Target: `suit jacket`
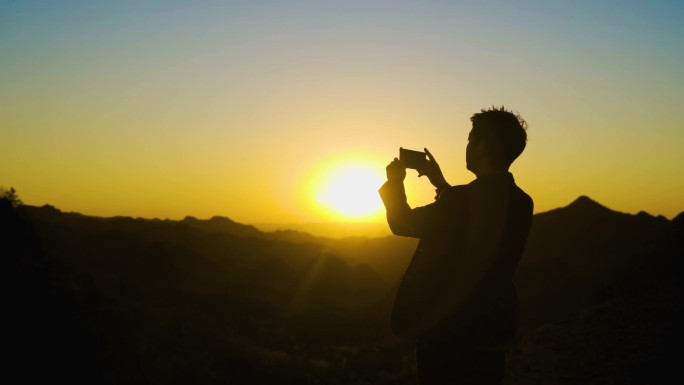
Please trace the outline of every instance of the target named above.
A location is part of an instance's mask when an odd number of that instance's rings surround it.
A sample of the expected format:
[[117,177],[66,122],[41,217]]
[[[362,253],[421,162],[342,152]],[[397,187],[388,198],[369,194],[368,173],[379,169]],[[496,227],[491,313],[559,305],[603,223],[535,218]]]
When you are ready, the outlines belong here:
[[517,326],[518,303],[512,278],[521,257],[531,224],[533,207],[532,199],[516,185],[511,173],[484,175],[466,185],[453,186],[439,192],[435,202],[423,207],[409,208],[402,181],[387,181],[379,191],[386,208],[388,225],[395,235],[419,238],[420,241],[402,281],[395,301],[392,317],[392,327],[397,334],[403,337],[440,340],[447,338],[466,338],[476,344],[486,345],[507,343],[513,336]]

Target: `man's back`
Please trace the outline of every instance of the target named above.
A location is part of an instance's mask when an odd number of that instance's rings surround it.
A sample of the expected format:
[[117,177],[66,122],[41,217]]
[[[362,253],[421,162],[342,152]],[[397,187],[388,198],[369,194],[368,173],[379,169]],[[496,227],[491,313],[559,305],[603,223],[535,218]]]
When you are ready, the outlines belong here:
[[[418,317],[423,317],[421,325],[429,325],[429,330],[412,331],[426,338],[442,338],[447,335],[466,334],[473,337],[473,325],[494,325],[487,318],[496,320],[497,330],[483,330],[477,334],[483,343],[506,343],[514,329],[517,316],[517,301],[511,281],[513,273],[520,259],[532,219],[532,199],[516,186],[510,173],[480,177],[468,185],[454,186],[443,192],[432,206],[429,219],[423,214],[421,226],[425,227],[421,241],[403,280],[395,302],[393,325],[400,334],[413,328],[411,324]],[[413,210],[426,212],[423,207]]]

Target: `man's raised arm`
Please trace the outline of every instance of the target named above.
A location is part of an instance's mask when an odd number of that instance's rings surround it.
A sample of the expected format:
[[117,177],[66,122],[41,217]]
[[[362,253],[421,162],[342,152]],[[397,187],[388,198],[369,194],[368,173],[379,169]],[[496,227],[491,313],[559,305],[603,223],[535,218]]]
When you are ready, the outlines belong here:
[[439,210],[437,202],[421,207],[412,209],[408,204],[403,182],[406,175],[406,171],[403,163],[396,158],[386,167],[387,181],[379,190],[380,195],[386,208],[386,215],[389,226],[393,234],[407,237],[422,238],[430,225],[436,217]]

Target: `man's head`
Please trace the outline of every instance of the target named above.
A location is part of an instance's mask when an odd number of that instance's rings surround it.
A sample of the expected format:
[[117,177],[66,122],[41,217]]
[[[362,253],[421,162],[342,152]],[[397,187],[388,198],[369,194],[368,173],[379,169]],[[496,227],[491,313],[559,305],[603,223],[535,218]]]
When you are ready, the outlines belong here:
[[526,146],[527,136],[526,132],[527,124],[519,115],[507,110],[502,106],[484,110],[471,116],[472,129],[469,135],[469,141],[466,151],[466,158],[467,168],[476,174],[487,172],[506,171],[512,163],[522,152]]

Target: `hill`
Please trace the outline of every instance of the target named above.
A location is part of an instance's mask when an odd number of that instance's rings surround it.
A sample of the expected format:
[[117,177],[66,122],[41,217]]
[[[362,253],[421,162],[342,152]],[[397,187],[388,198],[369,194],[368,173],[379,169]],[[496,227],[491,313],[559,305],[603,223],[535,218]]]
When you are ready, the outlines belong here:
[[[8,258],[30,271],[36,270],[24,261],[30,256],[49,268],[50,274],[33,274],[38,290],[23,300],[58,304],[71,324],[80,325],[81,340],[94,351],[89,364],[108,382],[127,382],[145,377],[151,382],[195,382],[258,381],[270,383],[412,383],[412,344],[396,339],[389,330],[389,314],[397,286],[417,241],[399,237],[332,239],[294,231],[265,232],[220,216],[205,220],[189,217],[179,221],[121,217],[101,218],[63,212],[51,206],[37,207],[23,206],[2,218],[4,227],[24,234],[2,240],[11,246]],[[518,344],[509,355],[508,383],[585,383],[590,379],[640,379],[671,356],[672,341],[682,341],[675,325],[680,318],[682,258],[682,214],[672,221],[644,213],[633,215],[613,211],[586,197],[580,197],[568,206],[535,215],[529,240],[515,279],[521,301],[522,313]],[[646,372],[630,372],[629,365],[643,362]],[[632,317],[624,316],[639,309],[651,309]]]
[[669,375],[676,375],[677,362],[681,359],[680,346],[684,340],[681,329],[682,315],[682,278],[684,271],[684,228],[678,220],[669,221],[661,216],[655,217],[644,212],[633,215],[613,211],[586,197],[581,197],[565,207],[535,215],[528,244],[515,278],[521,302],[521,326],[519,343],[508,357],[507,384],[670,383]]

